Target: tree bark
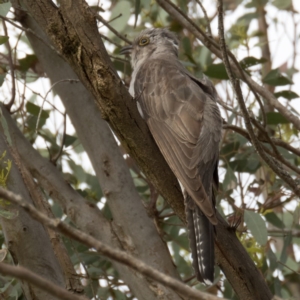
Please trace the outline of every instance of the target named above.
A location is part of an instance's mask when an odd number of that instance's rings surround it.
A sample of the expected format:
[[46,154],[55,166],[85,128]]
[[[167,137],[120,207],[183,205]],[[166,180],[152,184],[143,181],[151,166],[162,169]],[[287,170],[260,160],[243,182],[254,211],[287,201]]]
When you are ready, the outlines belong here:
[[[21,208],[12,204],[6,204],[4,208],[12,212],[17,215],[11,219],[0,217],[1,226],[4,234],[6,244],[15,264],[17,264],[29,269],[40,276],[45,278],[62,287],[65,287],[62,271],[55,255],[47,232],[43,226],[38,222],[34,220]],[[4,160],[8,159],[12,161],[12,166],[7,178],[6,187],[15,193],[20,195],[27,202],[32,203],[29,193],[17,166],[14,161],[14,155],[12,155],[6,141],[7,136],[3,127],[3,116],[1,116],[2,121],[0,127],[0,151],[1,155],[6,152]],[[24,281],[22,284],[22,289],[27,300],[43,299],[56,300],[58,298]],[[2,105],[2,113],[6,113],[4,109]],[[2,162],[1,169],[5,168]]]
[[[180,219],[185,220],[182,196],[176,179],[164,160],[153,140],[145,123],[138,114],[135,103],[128,94],[117,74],[113,68],[98,34],[94,18],[83,1],[77,1],[76,5],[70,1],[63,1],[59,9],[53,6],[50,2],[45,0],[37,2],[32,0],[25,0],[27,9],[50,38],[53,43],[75,71],[82,82],[94,96],[103,116],[107,120],[122,143],[137,162],[143,171],[162,195],[170,204]],[[216,252],[217,260],[226,276],[241,299],[271,299],[272,296],[263,278],[241,244],[236,237],[232,229],[228,228],[227,223],[220,220],[217,230]]]
[[[66,108],[68,114],[76,130],[78,136],[91,160],[103,191],[106,197],[114,218],[109,227],[112,232],[108,233],[106,241],[115,247],[122,248],[133,255],[140,258],[146,263],[159,270],[176,278],[179,276],[173,263],[166,245],[158,234],[153,222],[148,216],[134,185],[126,164],[120,152],[117,144],[106,122],[102,120],[99,110],[90,94],[81,83],[69,85],[64,84],[57,84],[55,88]],[[181,299],[175,292],[142,277],[136,273],[118,264],[117,268],[121,277],[130,287],[135,295],[140,299]],[[38,57],[53,84],[63,79],[77,79],[77,77],[69,66],[51,49],[33,35],[27,35]],[[21,142],[16,142],[24,163],[32,170],[34,175],[40,180],[42,170],[45,170],[45,165],[40,169],[37,165],[37,159],[32,160],[28,153],[23,155],[22,151]],[[39,29],[36,23],[28,16],[22,16],[22,25],[31,29],[46,41],[47,39]],[[88,218],[88,215],[82,214],[82,208],[66,208],[67,204],[60,202],[69,216],[77,214],[76,221],[78,225],[84,223],[78,218]],[[88,232],[94,236],[101,237],[96,231],[102,227],[101,221],[93,224],[93,230],[90,226]],[[42,184],[45,188],[49,187],[49,183]],[[85,227],[79,226],[85,231]]]

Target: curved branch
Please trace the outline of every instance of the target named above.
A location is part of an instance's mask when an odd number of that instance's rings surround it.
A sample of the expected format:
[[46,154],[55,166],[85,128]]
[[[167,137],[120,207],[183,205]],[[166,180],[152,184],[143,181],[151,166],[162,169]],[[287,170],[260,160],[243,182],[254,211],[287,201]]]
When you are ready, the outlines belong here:
[[[0,196],[22,207],[35,219],[44,225],[63,234],[96,250],[107,257],[126,265],[144,275],[162,284],[171,288],[184,297],[197,300],[221,300],[222,298],[193,289],[180,281],[162,273],[149,266],[148,265],[123,251],[113,249],[112,247],[106,245],[87,234],[65,223],[59,219],[51,219],[37,210],[34,206],[23,201],[21,197],[11,192],[0,187]],[[40,286],[40,287],[47,290],[48,285]],[[73,297],[78,300],[83,298],[77,296],[78,298]],[[72,298],[63,298],[68,300]],[[1,273],[1,266],[0,271]]]
[[48,280],[44,279],[44,278],[21,266],[12,266],[4,263],[0,263],[0,274],[8,276],[20,279],[19,280],[28,282],[43,290],[48,292],[49,294],[57,297],[63,300],[89,300],[86,297],[77,295],[73,293],[67,291],[63,288],[55,284]]
[[296,195],[300,196],[300,185],[284,170],[279,166],[277,162],[265,152],[261,144],[258,140],[254,132],[251,122],[249,114],[244,101],[243,96],[239,82],[232,70],[229,62],[229,58],[225,41],[223,19],[223,4],[222,0],[218,0],[219,22],[219,35],[220,47],[222,51],[222,55],[224,64],[228,75],[231,82],[237,98],[239,104],[243,113],[246,127],[248,131],[252,143],[257,152],[259,153],[262,158],[276,174],[290,186]]
[[[255,81],[241,69],[239,63],[235,59],[234,55],[229,51],[228,54],[232,60],[228,62],[232,68],[232,70],[237,77],[240,78],[248,84],[250,89],[261,95],[264,98],[268,100],[269,104],[279,111],[283,116],[299,130],[300,130],[300,119],[279,102],[277,98],[264,87],[255,82]],[[169,0],[156,0],[159,5],[164,9],[172,16],[185,28],[195,35],[208,49],[218,57],[222,59],[222,54],[217,42],[208,36],[190,19],[178,8]]]
[[[103,116],[107,120],[122,144],[136,161],[144,173],[181,219],[185,220],[183,197],[177,180],[159,151],[150,133],[144,120],[140,117],[135,103],[132,99],[112,66],[98,33],[96,23],[88,10],[83,0],[73,1],[61,1],[60,13],[53,9],[47,0],[24,0],[30,13],[52,40],[53,44],[60,50],[86,87],[94,96]],[[240,298],[244,300],[253,299],[270,299],[271,295],[261,275],[234,233],[225,221],[220,222],[216,229],[217,237],[216,258],[227,278],[231,277]]]

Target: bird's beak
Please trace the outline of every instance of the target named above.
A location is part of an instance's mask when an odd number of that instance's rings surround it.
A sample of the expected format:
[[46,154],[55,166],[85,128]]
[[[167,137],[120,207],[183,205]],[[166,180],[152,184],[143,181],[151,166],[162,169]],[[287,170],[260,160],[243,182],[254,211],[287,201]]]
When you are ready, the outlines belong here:
[[126,46],[121,49],[120,54],[123,55],[127,54],[131,54],[132,50],[132,45],[128,45],[130,46]]

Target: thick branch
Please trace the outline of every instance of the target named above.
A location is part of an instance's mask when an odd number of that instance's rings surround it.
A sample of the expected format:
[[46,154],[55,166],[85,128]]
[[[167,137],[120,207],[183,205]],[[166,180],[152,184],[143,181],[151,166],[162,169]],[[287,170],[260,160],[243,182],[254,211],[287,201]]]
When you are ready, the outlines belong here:
[[102,254],[112,259],[124,264],[146,276],[162,284],[171,288],[183,296],[190,299],[205,300],[217,300],[221,298],[196,290],[173,278],[158,271],[123,251],[116,250],[106,245],[87,234],[74,228],[58,219],[51,219],[37,210],[34,206],[23,201],[21,197],[0,187],[0,196],[21,206],[35,219],[44,225],[62,233],[69,237],[95,249]]
[[[295,115],[279,102],[277,98],[264,87],[258,84],[248,75],[243,71],[242,72],[239,65],[236,61],[232,53],[229,52],[230,59],[229,63],[235,75],[249,85],[251,89],[259,94],[268,101],[269,104],[276,109],[290,122],[300,131],[300,121],[299,117]],[[222,54],[217,42],[208,36],[191,20],[178,8],[172,3],[168,0],[156,0],[158,4],[180,23],[183,27],[187,29],[192,33],[213,53],[218,57],[222,59]]]
[[[49,8],[44,10],[45,1],[26,0],[30,12],[51,38],[53,42],[63,54],[87,88],[92,92],[104,116],[109,122],[119,139],[126,148],[155,187],[170,204],[179,217],[184,220],[184,209],[182,196],[176,179],[160,153],[152,138],[146,125],[137,111],[136,104],[131,98],[116,73],[112,67],[98,33],[94,20],[84,6],[82,1],[77,1],[73,7],[70,1],[65,1],[59,16],[57,10],[51,11],[51,19],[49,15]],[[232,277],[232,283],[240,287],[239,297],[243,299],[263,299],[256,296],[258,291],[266,289],[264,280],[245,250],[236,237],[234,232],[228,228],[226,222],[221,222],[217,227],[217,260],[227,277]],[[61,18],[62,13],[65,19]],[[74,46],[69,48],[69,44]]]
[[229,60],[229,58],[225,41],[223,21],[223,4],[222,0],[218,0],[219,22],[219,33],[220,47],[222,51],[222,58],[228,75],[231,82],[244,117],[246,127],[254,147],[261,157],[276,174],[291,187],[293,191],[296,195],[300,196],[300,185],[284,170],[278,164],[274,159],[265,152],[261,144],[258,140],[255,134],[253,129],[248,111],[244,101],[241,88],[238,80],[232,70]]
[[57,285],[56,285],[50,281],[45,279],[29,270],[21,266],[17,266],[17,267],[2,263],[0,263],[0,274],[13,277],[19,279],[19,280],[28,282],[43,290],[48,292],[50,295],[55,296],[63,300],[87,300],[87,298],[83,296],[79,296],[75,294],[69,292]]
[[[56,168],[50,168],[49,164],[39,157],[32,159],[37,154],[33,154],[24,143],[16,140],[15,145],[21,153],[24,162],[46,190],[50,192],[52,197],[59,201],[70,218],[84,231],[89,233],[113,247],[121,247],[153,267],[174,277],[179,278],[176,268],[173,263],[168,250],[158,233],[152,221],[148,216],[141,201],[140,197],[136,190],[126,164],[111,131],[106,122],[102,120],[101,116],[92,96],[80,82],[72,85],[60,84],[55,86],[55,91],[59,95],[76,130],[77,135],[88,155],[92,163],[101,187],[113,216],[113,221],[109,223],[103,218],[98,218],[92,213],[87,205],[83,205],[69,197],[70,192],[57,187],[63,185],[54,174]],[[70,66],[42,43],[34,35],[28,34],[29,39],[38,58],[52,83],[60,82],[64,79],[77,78]],[[167,298],[178,299],[179,297],[174,292],[156,284],[152,287],[152,283],[124,266],[116,265],[119,275],[129,286],[134,295],[140,299],[156,299],[159,294]],[[48,40],[37,24],[28,16],[22,18],[22,24],[30,28],[43,39]],[[81,205],[86,212],[82,212]],[[104,227],[107,231],[103,232]]]

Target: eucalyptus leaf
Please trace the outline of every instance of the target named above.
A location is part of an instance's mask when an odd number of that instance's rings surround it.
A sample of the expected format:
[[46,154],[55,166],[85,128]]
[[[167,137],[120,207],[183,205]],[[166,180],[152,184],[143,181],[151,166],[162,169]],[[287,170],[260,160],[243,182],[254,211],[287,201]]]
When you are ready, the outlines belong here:
[[[131,14],[131,3],[128,1],[118,1],[112,10],[110,20],[114,20],[111,24],[114,28],[115,30],[119,32],[123,32],[127,24]],[[109,35],[112,36],[112,34],[109,30]]]
[[279,259],[281,263],[279,266],[280,271],[281,270],[283,269],[283,265],[286,263],[288,256],[287,249],[290,244],[291,244],[292,240],[292,236],[291,234],[287,234],[284,238],[284,242],[282,250],[280,257],[280,259]]
[[282,221],[274,212],[270,212],[270,213],[265,214],[265,218],[266,218],[268,222],[277,227],[281,229],[284,229],[285,228],[285,224]]
[[11,5],[10,1],[0,1],[3,3],[0,3],[0,15],[4,17],[6,16],[9,11],[11,7]]
[[273,69],[275,70],[271,70],[263,79],[263,82],[270,85],[275,86],[280,86],[292,84],[294,83],[286,76],[279,71],[279,69]]
[[25,56],[27,57],[20,59],[19,60],[20,70],[24,72],[27,71],[28,71],[28,69],[32,67],[36,64],[38,60],[36,56],[37,55],[30,54],[28,55]]
[[242,68],[245,69],[246,69],[255,65],[262,64],[266,62],[267,60],[264,58],[259,58],[259,59],[252,56],[248,56],[250,57],[246,57],[239,62]]
[[292,9],[292,0],[274,0],[270,3],[276,7],[281,10],[285,10]]
[[270,112],[266,114],[267,124],[271,125],[286,124],[290,122],[281,114],[277,112]]
[[218,63],[220,64],[213,64],[207,67],[207,68],[204,72],[204,74],[212,78],[221,79],[229,79],[229,78],[226,71],[225,67],[223,63]]
[[7,42],[9,38],[8,36],[4,36],[0,35],[0,45],[1,45]]
[[292,91],[288,90],[283,90],[285,91],[279,91],[281,92],[274,93],[275,97],[280,98],[278,97],[282,97],[286,99],[291,100],[297,98],[299,98],[299,95],[296,93]]
[[265,221],[263,219],[260,214],[252,211],[246,210],[245,209],[244,215],[244,219],[246,224],[248,228],[251,232],[256,241],[262,246],[263,246],[267,243],[268,237],[266,225]]

